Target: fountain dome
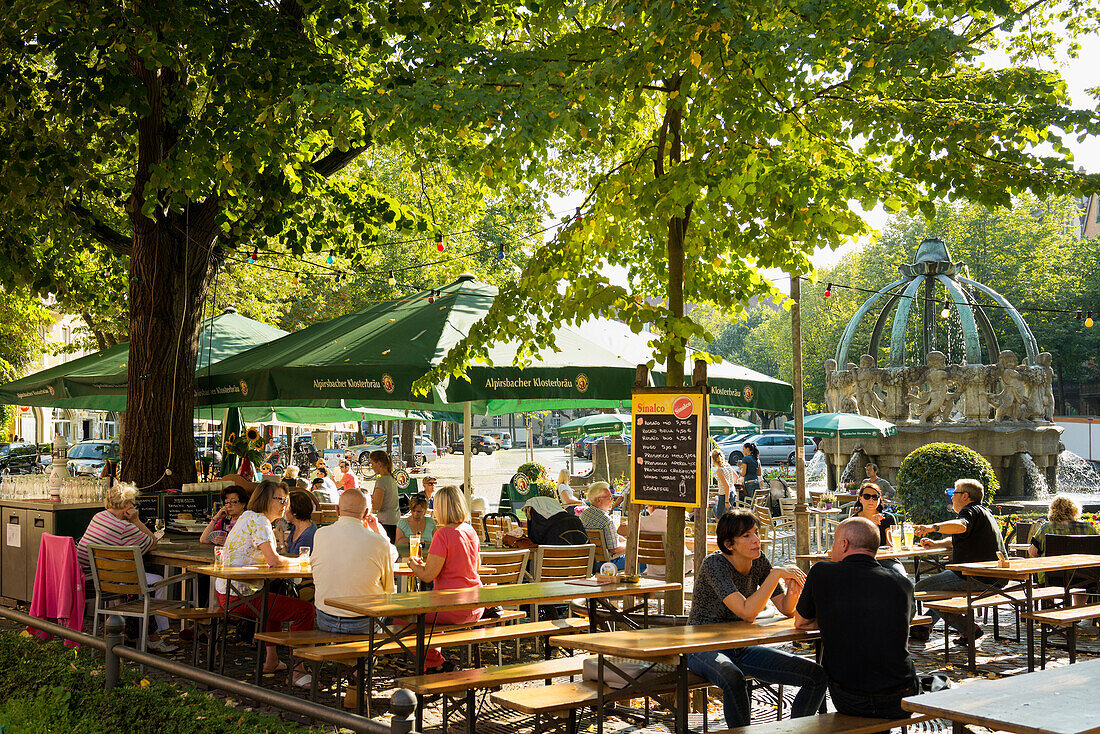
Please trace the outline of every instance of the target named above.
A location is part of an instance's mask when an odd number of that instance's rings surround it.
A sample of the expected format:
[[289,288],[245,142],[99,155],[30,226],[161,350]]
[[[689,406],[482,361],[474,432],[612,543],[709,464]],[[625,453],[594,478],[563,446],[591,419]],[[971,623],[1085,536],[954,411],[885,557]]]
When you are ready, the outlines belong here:
[[[833,477],[837,466],[852,468],[851,456],[878,463],[881,475],[894,482],[902,460],[916,447],[935,441],[958,443],[976,450],[991,462],[1002,486],[1002,494],[1027,496],[1055,489],[1061,429],[1053,423],[1051,354],[1040,352],[1032,332],[1018,310],[1003,295],[971,278],[966,263],[953,261],[943,240],[928,238],[920,243],[911,263],[900,265],[900,278],[874,292],[851,317],[836,348],[836,358],[825,362],[827,410],[860,413],[896,423],[899,433],[886,438],[827,439],[824,444]],[[995,311],[1006,315],[1011,323],[1012,346],[1021,352],[1003,348],[988,315]],[[883,345],[883,334],[889,329],[889,342]],[[860,354],[858,365],[851,360],[853,354]]]

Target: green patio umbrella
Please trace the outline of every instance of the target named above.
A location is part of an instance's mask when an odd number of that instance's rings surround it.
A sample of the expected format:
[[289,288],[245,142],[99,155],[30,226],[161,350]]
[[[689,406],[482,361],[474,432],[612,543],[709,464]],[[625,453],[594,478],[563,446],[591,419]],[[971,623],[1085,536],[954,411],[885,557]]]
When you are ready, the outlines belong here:
[[[865,437],[885,437],[897,434],[896,426],[889,422],[855,413],[819,413],[804,418],[803,428],[805,435],[820,437],[852,438]],[[785,422],[785,428],[789,431],[794,432],[794,420]],[[838,489],[840,485],[841,469],[838,461],[836,471]]]
[[[198,395],[203,402],[216,405],[258,403],[281,405],[340,403],[343,407],[395,407],[431,410],[470,404],[476,412],[494,414],[561,408],[616,408],[630,399],[637,364],[651,359],[650,334],[633,334],[627,325],[606,319],[559,327],[555,332],[556,348],[533,357],[520,352],[520,344],[509,343],[493,345],[461,375],[449,377],[424,396],[413,395],[412,384],[440,361],[481,320],[497,296],[497,289],[467,275],[436,291],[423,291],[401,299],[373,304],[361,310],[301,330],[222,361],[200,375]],[[712,390],[735,407],[789,410],[793,392],[789,384],[731,365],[717,365]],[[654,373],[655,385],[664,380],[659,371]]]
[[618,435],[630,430],[631,426],[631,416],[619,414],[598,414],[575,419],[561,426],[557,430],[558,438],[573,439],[585,436],[601,436]]
[[[129,343],[123,343],[102,351],[73,360],[8,383],[0,385],[0,404],[5,404],[114,411],[126,410]],[[287,332],[243,316],[231,308],[219,315],[206,319],[200,331],[199,359],[197,373],[201,374],[210,364],[287,334]]]
[[216,448],[222,453],[222,459],[219,469],[219,476],[237,473],[241,463],[241,458],[224,449],[230,435],[235,437],[243,434],[245,427],[241,408],[230,408],[223,423],[221,439],[221,445]]
[[709,416],[708,423],[710,435],[757,434],[761,432],[760,426],[744,419],[718,414],[712,412]]

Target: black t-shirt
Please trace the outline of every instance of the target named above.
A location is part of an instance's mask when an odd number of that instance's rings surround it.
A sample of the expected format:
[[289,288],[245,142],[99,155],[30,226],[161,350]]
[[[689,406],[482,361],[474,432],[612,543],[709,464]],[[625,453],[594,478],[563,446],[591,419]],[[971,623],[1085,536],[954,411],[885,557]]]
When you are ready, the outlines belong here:
[[812,567],[796,607],[798,614],[807,619],[816,620],[821,631],[823,650],[822,663],[830,680],[844,689],[857,693],[874,693],[894,690],[910,684],[915,676],[914,666],[907,649],[910,622],[915,612],[914,587],[911,580],[884,568],[868,554],[852,554],[840,562],[822,561]]
[[[1007,555],[1003,537],[995,519],[986,507],[977,503],[970,503],[958,513],[959,519],[966,521],[967,527],[965,532],[952,535],[952,563],[967,563],[998,560],[998,551]],[[991,578],[976,577],[980,581],[987,583],[1004,583]]]
[[759,475],[759,463],[751,454],[747,454],[742,458],[742,462],[746,465],[746,472],[744,477],[744,481],[753,481],[758,479]]
[[[713,552],[705,558],[695,582],[688,624],[710,624],[751,620],[742,620],[724,604],[724,598],[739,591],[746,599],[755,593],[773,569],[767,558],[761,555],[754,560],[748,574],[741,574],[721,552]],[[783,585],[780,581],[772,593],[771,598],[785,593]]]

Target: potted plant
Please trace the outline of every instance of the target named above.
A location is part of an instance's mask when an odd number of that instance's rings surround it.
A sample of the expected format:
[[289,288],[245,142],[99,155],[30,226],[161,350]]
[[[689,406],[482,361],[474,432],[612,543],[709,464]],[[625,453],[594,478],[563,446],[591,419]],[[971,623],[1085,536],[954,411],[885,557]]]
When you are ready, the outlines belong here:
[[832,509],[836,501],[836,497],[834,493],[827,491],[821,495],[820,500],[825,509]]

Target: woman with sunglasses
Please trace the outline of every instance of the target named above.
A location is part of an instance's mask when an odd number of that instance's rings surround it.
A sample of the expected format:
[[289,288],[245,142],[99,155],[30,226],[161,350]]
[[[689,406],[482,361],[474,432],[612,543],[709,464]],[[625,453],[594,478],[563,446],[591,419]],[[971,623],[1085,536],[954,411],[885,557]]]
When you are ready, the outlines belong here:
[[[249,497],[247,508],[240,516],[226,539],[223,551],[223,567],[257,566],[265,562],[272,567],[287,566],[298,563],[298,559],[281,556],[276,550],[276,540],[272,522],[282,516],[289,500],[285,486],[280,482],[265,479]],[[283,622],[290,622],[291,631],[305,631],[314,629],[314,606],[309,602],[279,594],[271,594],[269,598],[266,631],[279,631]],[[224,579],[218,579],[215,586],[219,604],[224,607],[228,601],[234,614],[256,618],[256,610],[249,604],[238,604],[238,598],[254,595],[262,589],[259,583],[235,581],[229,589]],[[280,661],[275,646],[270,643],[266,649],[264,672],[270,674],[286,669],[286,664]],[[294,684],[300,687],[309,687],[312,679],[307,673],[294,677]]]
[[[892,514],[885,511],[884,499],[878,485],[868,480],[863,483],[858,493],[856,505],[851,513],[851,517],[862,517],[868,519],[879,528],[880,546],[890,546],[887,532],[890,527],[899,526],[896,517]],[[885,560],[879,559],[879,564],[906,577],[904,566],[896,559]]]

